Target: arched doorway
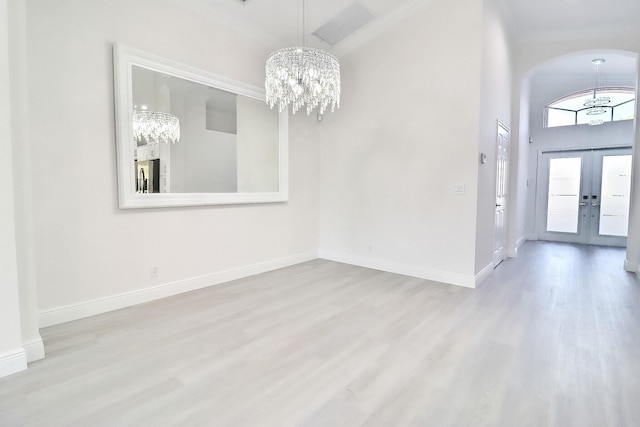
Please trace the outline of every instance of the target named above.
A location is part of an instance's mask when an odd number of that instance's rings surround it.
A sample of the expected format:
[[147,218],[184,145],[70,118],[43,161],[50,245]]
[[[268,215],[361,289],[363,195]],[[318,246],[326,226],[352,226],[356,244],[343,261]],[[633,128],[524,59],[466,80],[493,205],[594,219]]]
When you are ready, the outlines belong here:
[[[632,147],[636,138],[636,119],[621,121],[609,120],[599,126],[591,126],[583,121],[572,126],[549,127],[545,120],[545,108],[553,102],[570,94],[591,89],[597,84],[601,86],[630,88],[635,95],[638,75],[637,53],[615,50],[588,50],[555,57],[532,68],[518,78],[521,82],[519,94],[520,118],[517,130],[519,141],[516,159],[518,177],[511,190],[515,196],[515,222],[520,221],[523,235],[529,240],[547,239],[544,221],[540,221],[541,213],[548,213],[548,177],[543,176],[549,169],[541,170],[540,163],[554,157],[545,153]],[[587,201],[581,199],[587,196],[590,208],[595,195],[599,202],[600,194],[574,194],[572,202],[579,206]],[[605,66],[597,83],[592,59],[605,58]],[[637,260],[639,251],[634,240],[627,249],[627,259]],[[635,223],[640,212],[632,206],[627,223]],[[632,202],[639,199],[640,189],[637,184],[629,195]],[[512,236],[510,251],[515,252],[520,242]],[[585,216],[602,216],[595,212],[584,212]],[[597,240],[595,244],[607,244]],[[632,228],[631,233],[638,233]],[[601,155],[597,161],[602,162]]]

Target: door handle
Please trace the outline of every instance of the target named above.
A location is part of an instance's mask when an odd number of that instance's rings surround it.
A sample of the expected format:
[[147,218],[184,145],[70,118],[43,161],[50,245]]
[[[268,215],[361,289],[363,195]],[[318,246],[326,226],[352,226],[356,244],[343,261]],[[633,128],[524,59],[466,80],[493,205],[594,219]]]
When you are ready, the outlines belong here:
[[585,202],[580,202],[579,205],[582,206],[587,206],[587,203]]
[[592,203],[592,207],[596,207],[600,206],[600,203],[594,202]]

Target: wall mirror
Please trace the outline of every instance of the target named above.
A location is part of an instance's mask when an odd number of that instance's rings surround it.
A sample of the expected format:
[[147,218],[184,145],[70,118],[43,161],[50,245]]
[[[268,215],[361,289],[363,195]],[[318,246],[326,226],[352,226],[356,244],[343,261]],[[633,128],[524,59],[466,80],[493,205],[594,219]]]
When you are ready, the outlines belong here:
[[114,48],[114,80],[115,84],[118,190],[120,208],[143,208],[227,204],[284,202],[288,197],[288,113],[270,109],[265,102],[264,89],[232,80],[128,47],[116,44]]

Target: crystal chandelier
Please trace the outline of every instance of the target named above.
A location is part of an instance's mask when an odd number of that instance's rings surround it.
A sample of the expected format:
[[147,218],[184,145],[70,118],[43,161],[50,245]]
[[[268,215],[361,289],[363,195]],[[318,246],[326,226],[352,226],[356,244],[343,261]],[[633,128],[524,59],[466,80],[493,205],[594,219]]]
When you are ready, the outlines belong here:
[[180,138],[180,125],[179,120],[176,116],[167,113],[143,110],[134,110],[133,115],[133,130],[134,138],[139,141],[143,140],[147,142],[158,141],[176,143]]
[[[340,103],[340,65],[336,57],[322,50],[306,47],[291,47],[275,51],[267,59],[265,68],[266,80],[265,78],[266,101],[271,108],[277,104],[281,113],[291,104],[293,113],[306,105],[307,115],[318,106],[320,116],[330,105],[332,113]],[[305,0],[301,0],[303,7],[303,18]],[[305,33],[303,23],[303,35]]]

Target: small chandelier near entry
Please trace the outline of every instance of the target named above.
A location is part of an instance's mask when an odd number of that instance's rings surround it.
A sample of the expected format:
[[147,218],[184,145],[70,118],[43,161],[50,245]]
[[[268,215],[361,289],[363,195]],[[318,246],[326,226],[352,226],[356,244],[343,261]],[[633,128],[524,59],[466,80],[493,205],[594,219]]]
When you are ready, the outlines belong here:
[[[591,61],[595,69],[595,86],[593,90],[593,97],[585,102],[583,106],[588,107],[586,114],[590,116],[595,116],[603,114],[607,112],[607,109],[603,107],[611,102],[611,98],[607,96],[599,96],[597,95],[600,73],[600,66],[605,63],[605,59],[598,58]],[[604,119],[594,118],[589,121],[589,125],[594,126],[600,125],[604,123]]]
[[134,110],[133,115],[133,132],[134,138],[138,141],[143,140],[147,142],[159,141],[175,143],[179,141],[180,137],[180,125],[179,120],[176,116],[167,113],[143,110]]
[[[306,47],[291,47],[275,51],[267,59],[265,69],[266,77],[265,81],[266,101],[271,108],[277,104],[280,112],[284,111],[290,103],[294,114],[299,109],[306,105],[307,114],[310,114],[313,109],[319,106],[319,114],[323,114],[330,105],[332,113],[340,103],[340,65],[336,57],[322,50]],[[303,12],[303,39],[305,33],[304,16],[305,0],[301,0]]]

